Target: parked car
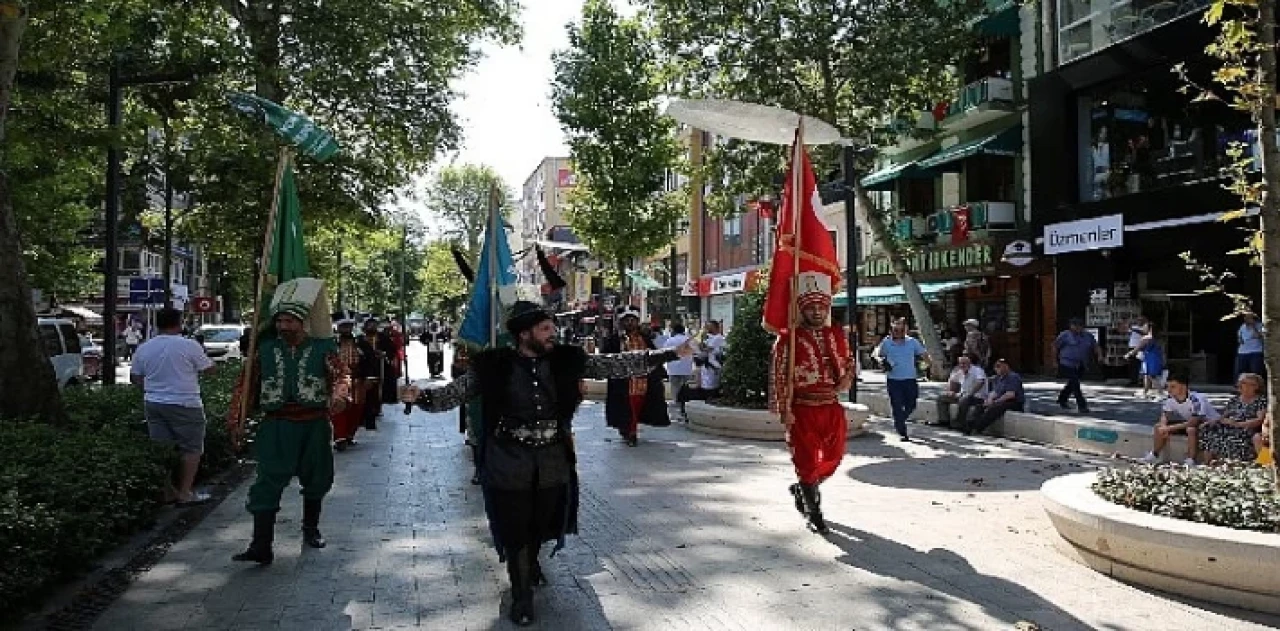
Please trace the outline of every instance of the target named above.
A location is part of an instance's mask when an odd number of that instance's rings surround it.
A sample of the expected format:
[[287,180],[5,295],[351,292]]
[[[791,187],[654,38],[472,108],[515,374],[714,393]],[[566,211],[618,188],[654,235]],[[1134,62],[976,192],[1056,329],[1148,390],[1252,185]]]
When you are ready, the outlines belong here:
[[240,347],[240,338],[244,330],[243,325],[203,325],[195,332],[195,336],[203,336],[203,344],[207,356],[217,362],[225,361],[242,358]]
[[52,319],[40,318],[37,323],[43,347],[53,366],[59,388],[83,384],[87,381],[84,375],[81,342],[74,323],[67,319]]

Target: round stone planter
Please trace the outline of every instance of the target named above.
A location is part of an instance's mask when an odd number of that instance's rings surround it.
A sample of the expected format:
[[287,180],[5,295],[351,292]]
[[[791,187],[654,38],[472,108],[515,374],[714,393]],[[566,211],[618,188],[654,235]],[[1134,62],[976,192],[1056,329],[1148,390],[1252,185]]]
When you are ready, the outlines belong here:
[[[785,428],[774,415],[766,410],[752,410],[718,406],[698,401],[686,403],[686,412],[690,429],[698,432],[720,436],[766,441],[785,441]],[[870,413],[864,405],[847,403],[843,403],[849,426],[849,438],[865,433],[864,426]]]
[[1243,531],[1147,514],[1114,504],[1096,495],[1091,488],[1097,473],[1083,473],[1053,478],[1041,487],[1046,511],[1061,537],[1059,548],[1076,560],[1098,571],[1124,581],[1209,602],[1280,615],[1280,534]]

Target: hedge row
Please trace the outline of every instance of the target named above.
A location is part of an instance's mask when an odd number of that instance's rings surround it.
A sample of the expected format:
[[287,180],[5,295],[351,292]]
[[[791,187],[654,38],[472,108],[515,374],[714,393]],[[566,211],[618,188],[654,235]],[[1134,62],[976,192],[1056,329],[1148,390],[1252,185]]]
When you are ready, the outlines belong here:
[[1280,495],[1275,492],[1271,470],[1249,463],[1225,462],[1215,465],[1189,468],[1178,465],[1146,466],[1101,470],[1093,487],[1094,492],[1108,501],[1151,514],[1243,530],[1280,532]]
[[[0,421],[0,551],[0,609],[0,619],[16,617],[36,602],[49,588],[88,569],[97,558],[154,521],[164,487],[176,463],[176,452],[148,440],[140,389],[125,385],[111,387],[70,389],[63,395],[71,421],[68,426],[57,428],[30,421]],[[224,365],[202,384],[206,414],[209,420],[201,479],[222,471],[237,460],[223,422],[239,366]]]

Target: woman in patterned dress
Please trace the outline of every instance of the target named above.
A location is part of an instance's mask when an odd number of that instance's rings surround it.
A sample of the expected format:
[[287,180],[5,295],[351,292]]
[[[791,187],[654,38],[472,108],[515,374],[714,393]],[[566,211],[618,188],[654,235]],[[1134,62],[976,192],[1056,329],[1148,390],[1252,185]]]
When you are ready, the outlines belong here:
[[1221,458],[1250,462],[1256,458],[1253,437],[1263,425],[1267,409],[1266,399],[1260,394],[1264,383],[1259,375],[1252,373],[1242,373],[1238,379],[1238,394],[1228,401],[1221,419],[1201,426],[1199,430],[1199,449],[1205,453],[1210,461]]

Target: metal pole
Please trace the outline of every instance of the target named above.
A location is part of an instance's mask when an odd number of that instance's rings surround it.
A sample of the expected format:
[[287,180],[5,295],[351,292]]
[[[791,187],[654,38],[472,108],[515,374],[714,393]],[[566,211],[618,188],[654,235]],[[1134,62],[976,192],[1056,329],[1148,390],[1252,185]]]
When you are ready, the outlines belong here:
[[104,368],[102,377],[104,385],[114,385],[116,381],[117,341],[116,321],[117,313],[119,260],[118,249],[118,232],[120,181],[120,152],[116,135],[120,128],[122,102],[119,63],[113,59],[109,72],[107,108],[107,124],[112,133],[107,155],[106,194],[104,224],[105,238],[103,310],[104,332],[103,362]]
[[337,300],[337,306],[339,311],[344,313],[345,318],[346,305],[344,287],[344,280],[345,274],[343,266],[343,249],[340,244],[337,250],[338,291]]
[[671,248],[669,266],[670,264],[669,275],[670,281],[669,296],[671,319],[672,324],[675,324],[679,319],[677,304],[679,299],[680,293],[677,274],[678,262],[678,258],[676,241],[679,236],[679,227],[680,223],[678,220],[673,227],[673,242]]
[[169,158],[166,159],[164,188],[165,202],[164,224],[165,228],[163,261],[164,307],[173,307],[172,287],[173,283],[172,273],[173,255],[173,190],[169,175]]
[[[849,332],[851,348],[856,358],[858,351],[858,325],[856,293],[858,282],[858,240],[856,214],[857,192],[857,177],[855,169],[855,147],[849,142],[842,147],[844,190],[845,195],[846,265],[846,294],[847,298],[846,317]],[[850,402],[857,402],[858,383],[855,375],[848,397]]]

